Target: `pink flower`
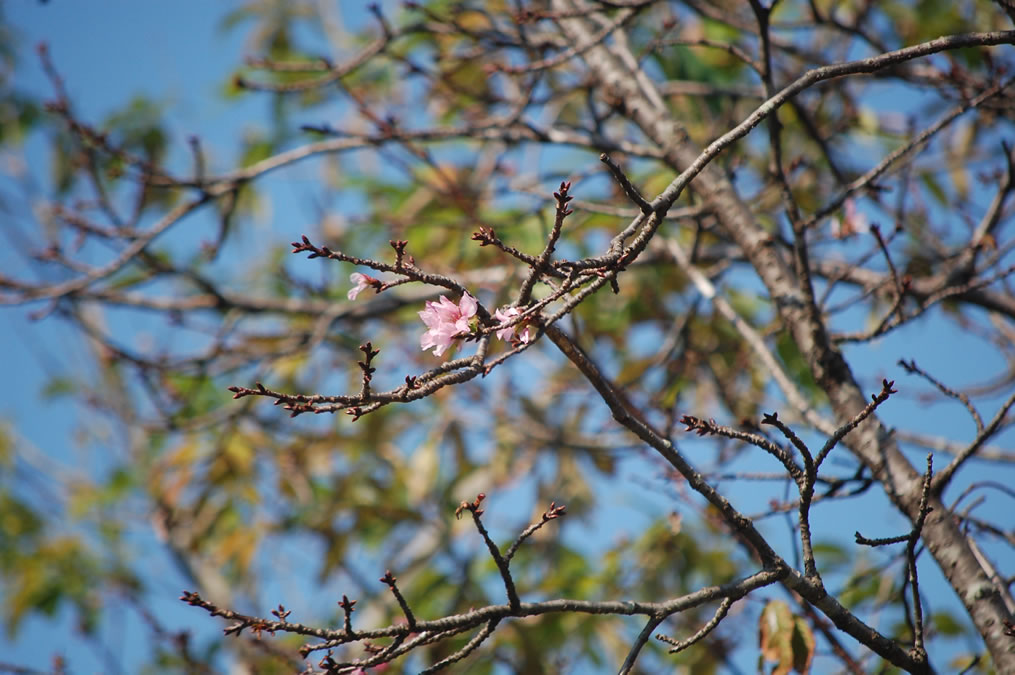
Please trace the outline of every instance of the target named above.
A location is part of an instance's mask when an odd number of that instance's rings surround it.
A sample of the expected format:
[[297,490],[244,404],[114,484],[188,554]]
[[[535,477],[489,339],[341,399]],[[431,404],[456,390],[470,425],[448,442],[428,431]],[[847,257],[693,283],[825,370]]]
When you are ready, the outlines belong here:
[[844,216],[841,221],[837,218],[832,218],[831,223],[831,233],[834,238],[839,239],[844,239],[852,236],[856,234],[869,231],[870,227],[867,217],[857,210],[855,201],[851,198],[847,198],[844,202]]
[[424,310],[418,313],[428,329],[421,337],[420,343],[422,351],[433,348],[435,356],[441,356],[451,344],[454,338],[470,333],[472,329],[472,320],[476,313],[478,306],[477,301],[466,292],[457,305],[442,295],[437,302],[427,301]]
[[[523,321],[523,322],[502,328],[496,331],[496,335],[499,339],[511,342],[516,339],[525,344],[531,342],[535,336],[532,326]],[[496,310],[494,317],[500,322],[505,323],[518,316],[522,313],[520,309],[516,307],[508,307],[508,308]],[[517,332],[519,328],[522,328],[521,332]]]
[[373,287],[376,289],[380,287],[380,281],[368,275],[356,272],[350,275],[350,280],[355,286],[348,291],[347,296],[349,300],[355,300],[359,293],[369,287]]

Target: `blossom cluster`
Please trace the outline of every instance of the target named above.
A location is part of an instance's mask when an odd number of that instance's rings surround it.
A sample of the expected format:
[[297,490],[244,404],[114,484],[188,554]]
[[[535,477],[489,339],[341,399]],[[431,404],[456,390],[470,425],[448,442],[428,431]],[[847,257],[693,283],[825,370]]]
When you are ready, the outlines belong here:
[[[477,327],[478,322],[475,318],[478,304],[475,298],[466,292],[457,305],[443,295],[436,301],[427,301],[424,310],[419,312],[419,316],[427,327],[427,331],[421,336],[420,345],[423,350],[433,349],[434,356],[441,356],[454,340],[469,334]],[[510,342],[530,343],[536,335],[532,326],[524,322],[520,322],[513,325],[503,326],[495,331],[498,338]],[[523,313],[516,306],[496,310],[494,317],[502,324],[515,320]]]
[[[424,309],[418,313],[427,328],[420,340],[421,350],[433,349],[434,356],[440,356],[451,346],[455,339],[463,337],[473,332],[479,326],[476,317],[478,303],[475,298],[466,292],[457,304],[442,295],[437,301],[426,301]],[[494,318],[503,326],[495,330],[497,338],[514,343],[529,344],[535,337],[535,329],[526,320],[518,321],[523,312],[518,307],[507,307],[495,310]],[[381,285],[380,281],[362,273],[353,273],[349,279],[355,286],[349,290],[347,295],[350,300],[354,300],[360,292],[371,286],[378,290]],[[513,321],[518,322],[511,325],[504,325]]]
[[[496,335],[498,338],[510,342],[516,339],[522,343],[526,344],[532,341],[535,337],[533,326],[524,322],[509,326],[497,330]],[[498,321],[504,324],[521,315],[522,311],[516,307],[508,307],[508,308],[496,310],[495,317]]]

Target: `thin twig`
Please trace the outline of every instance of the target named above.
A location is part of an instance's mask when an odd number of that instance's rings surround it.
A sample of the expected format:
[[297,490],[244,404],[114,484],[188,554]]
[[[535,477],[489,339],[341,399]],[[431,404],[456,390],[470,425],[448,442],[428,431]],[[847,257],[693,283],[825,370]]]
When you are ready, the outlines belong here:
[[961,402],[970,414],[974,421],[978,433],[984,432],[984,424],[980,414],[966,394],[962,392],[952,389],[925,371],[918,367],[914,359],[907,362],[905,359],[900,359],[897,363],[909,374],[915,374],[923,378],[929,382],[942,393]]
[[520,606],[520,602],[514,582],[510,572],[508,560],[501,553],[499,548],[489,535],[480,517],[483,512],[478,506],[483,496],[481,492],[480,497],[472,504],[466,506],[472,516],[474,524],[481,535],[500,573],[512,611],[517,612]]
[[633,185],[624,172],[605,152],[600,155],[600,161],[606,165],[615,179],[620,185],[629,199],[637,205],[643,214],[648,215],[653,210],[651,204],[645,199],[637,188]]
[[395,597],[406,619],[407,624],[410,628],[414,628],[416,624],[416,619],[407,602],[397,586],[397,578],[387,569],[384,576],[379,581],[388,585],[392,593]]
[[[889,250],[884,238],[881,233],[880,228],[877,224],[872,223],[870,227],[870,231],[874,236],[886,260],[892,278],[895,286],[897,296],[894,308],[897,313],[899,323],[905,322],[905,317],[902,309],[903,299],[910,282],[908,277],[900,277],[893,261]],[[887,325],[887,319],[883,322]]]
[[803,476],[797,482],[799,487],[800,495],[798,514],[799,520],[799,535],[802,551],[805,574],[810,578],[820,581],[813,550],[809,517],[809,513],[813,499],[818,467],[807,445],[797,436],[795,432],[778,419],[777,413],[763,415],[762,424],[774,425],[799,451],[804,461]]
[[509,563],[522,543],[548,522],[566,515],[566,505],[558,505],[552,501],[547,511],[543,513],[540,520],[526,528],[512,544],[504,555],[505,562]]
[[498,623],[499,619],[492,619],[483,626],[483,627],[470,641],[459,650],[431,666],[420,671],[420,675],[437,672],[463,659],[478,648],[494,631]]
[[532,266],[529,274],[523,282],[514,305],[520,307],[526,306],[530,300],[532,291],[536,282],[541,278],[547,267],[561,233],[565,218],[573,212],[567,205],[573,198],[569,193],[571,186],[570,182],[562,181],[558,190],[553,193],[556,203],[554,223],[544,249]]
[[647,643],[656,627],[663,621],[664,616],[650,616],[648,620],[632,644],[625,659],[618,672],[619,675],[627,675],[632,672],[637,658],[645,644]]
[[[714,420],[707,420],[689,415],[684,415],[679,422],[685,425],[686,432],[695,432],[698,436],[717,435],[745,442],[760,448],[773,456],[781,462],[789,474],[798,484],[803,478],[803,473],[801,469],[787,450],[761,435],[746,432],[730,427],[717,424]],[[785,478],[784,474],[781,478]]]
[[932,488],[935,494],[940,495],[960,467],[979,450],[982,445],[995,434],[1007,417],[1008,412],[1015,406],[1015,393],[1013,393],[1002,405],[996,414],[978,435],[963,451],[956,455],[944,469],[935,476]]
[[872,396],[872,401],[864,409],[845,424],[838,428],[820,450],[815,460],[815,468],[819,467],[831,451],[847,434],[858,426],[892,395],[898,391],[893,388],[894,381],[883,380],[883,387],[881,392]]
[[677,653],[686,649],[701,640],[714,630],[725,617],[734,602],[732,598],[727,597],[723,599],[713,616],[704,626],[692,636],[682,641],[678,641],[665,635],[661,634],[656,635],[657,639],[673,645],[669,652],[670,654]]
[[919,592],[916,558],[916,546],[929,513],[933,510],[928,504],[931,494],[933,470],[933,455],[929,453],[927,457],[927,467],[924,477],[923,486],[916,519],[907,544],[906,552],[913,597],[914,641],[913,649],[917,658],[926,662],[927,655],[924,643],[924,631],[922,602]]

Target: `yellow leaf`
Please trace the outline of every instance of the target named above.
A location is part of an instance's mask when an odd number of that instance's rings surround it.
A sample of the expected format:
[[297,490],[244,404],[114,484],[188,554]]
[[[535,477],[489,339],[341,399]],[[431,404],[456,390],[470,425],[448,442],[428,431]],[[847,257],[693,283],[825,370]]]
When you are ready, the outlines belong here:
[[410,472],[406,481],[407,492],[410,504],[418,503],[428,494],[435,480],[439,466],[439,455],[436,443],[429,442],[424,444],[414,452],[409,463]]
[[245,434],[235,433],[228,438],[223,451],[235,473],[240,474],[248,474],[253,463],[255,453],[250,439]]
[[778,601],[770,601],[763,610],[759,622],[759,637],[760,657],[763,661],[776,663],[771,675],[787,675],[791,672],[795,671],[804,675],[809,671],[815,648],[815,641],[810,628],[802,618],[793,614],[785,603]]

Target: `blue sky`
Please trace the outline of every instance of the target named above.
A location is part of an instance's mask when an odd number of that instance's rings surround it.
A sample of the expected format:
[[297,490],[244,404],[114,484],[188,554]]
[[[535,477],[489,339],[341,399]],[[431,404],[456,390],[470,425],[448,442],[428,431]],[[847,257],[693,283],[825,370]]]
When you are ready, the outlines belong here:
[[[243,29],[224,33],[217,24],[225,8],[240,4],[194,1],[168,3],[106,0],[100,3],[54,1],[44,4],[26,1],[4,4],[4,12],[23,42],[13,86],[48,96],[50,92],[31,47],[44,40],[82,117],[98,121],[140,92],[165,105],[175,147],[185,149],[188,135],[199,134],[219,170],[232,166],[235,143],[246,128],[264,123],[265,101],[249,96],[240,104],[222,99],[223,84],[248,52]],[[897,332],[874,344],[850,348],[861,378],[874,392],[881,376],[896,380],[903,392],[881,410],[887,423],[966,440],[972,436],[972,425],[959,406],[942,404],[928,406],[912,394],[928,388],[915,378],[905,376],[895,364],[899,358],[911,358],[954,387],[983,380],[1005,367],[974,337],[929,318]],[[45,456],[73,466],[77,459],[67,439],[74,429],[74,408],[57,403],[40,406],[38,396],[48,376],[65,368],[80,369],[75,350],[66,350],[58,320],[36,323],[27,318],[33,307],[2,308],[0,343],[6,377],[18,386],[0,388],[0,419],[6,419]],[[885,536],[900,533],[904,523],[896,516],[886,518],[883,499],[859,512],[852,501],[816,511],[815,531],[851,536],[857,518],[867,525],[866,536]],[[53,640],[74,634],[66,616],[55,624],[31,620],[13,643],[0,642],[1,660],[45,668]],[[634,460],[622,487],[610,486],[610,499],[621,507],[598,526],[611,540],[631,524],[645,493],[632,478],[645,467]],[[168,582],[162,610],[178,625],[219,626],[176,602],[175,579]],[[73,657],[76,673],[106,670],[108,660],[71,639],[63,653]],[[1015,468],[979,463],[961,477],[964,482],[983,477],[1015,485]],[[934,566],[922,565],[926,592],[942,605],[956,606]],[[763,510],[769,495],[748,486],[734,492],[739,507],[747,513]],[[304,207],[293,202],[290,190],[273,190],[274,213],[300,213]],[[38,143],[29,145],[27,153],[31,170],[44,177],[49,160]],[[730,469],[775,471],[768,458],[746,454]],[[1011,506],[990,494],[981,515],[1003,521]],[[109,634],[141,637],[139,627],[113,622],[105,627]],[[680,441],[687,454],[710,457],[707,441]],[[359,3],[341,3],[352,26],[365,19]],[[18,264],[10,250],[0,252],[0,263],[6,270]],[[658,509],[668,508],[663,495],[651,496]],[[1010,571],[1015,560],[995,560]],[[988,419],[996,408],[996,401],[984,408]],[[1008,448],[1013,446],[1011,433],[1001,438]],[[169,565],[155,557],[155,570]],[[772,521],[769,531],[777,532],[782,524]],[[130,647],[124,647],[126,662],[131,663]]]
[[[53,90],[43,75],[33,47],[45,41],[80,116],[98,122],[139,94],[166,105],[166,115],[177,152],[185,148],[188,135],[200,135],[215,171],[233,166],[237,140],[245,129],[263,123],[265,104],[252,96],[242,102],[226,101],[222,93],[231,73],[246,53],[243,29],[227,32],[218,25],[226,7],[240,3],[179,2],[167,3],[120,0],[100,3],[24,2],[4,4],[5,14],[19,41],[19,59],[13,86],[51,99]],[[31,443],[47,461],[86,471],[102,458],[82,457],[71,442],[77,408],[55,401],[40,407],[40,394],[48,378],[65,370],[81,373],[83,353],[67,346],[58,319],[35,323],[27,317],[35,307],[4,308],[0,330],[5,375],[19,386],[0,395],[0,418],[11,424],[22,441]],[[0,661],[47,670],[53,653],[63,653],[73,673],[114,672],[113,664],[120,660],[129,668],[140,659],[146,630],[137,624],[136,614],[110,618],[101,629],[113,653],[104,653],[77,639],[70,612],[64,609],[55,622],[35,618],[27,620],[13,643],[0,636]],[[196,631],[208,634],[221,630],[219,623],[175,600],[184,586],[172,565],[153,545],[147,571],[161,600],[152,605],[169,626],[179,629],[191,624]],[[30,171],[46,179],[50,157],[36,138],[26,148]],[[5,247],[0,264],[7,271],[21,268],[17,256]]]

